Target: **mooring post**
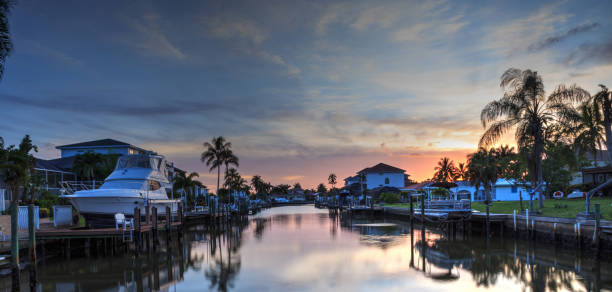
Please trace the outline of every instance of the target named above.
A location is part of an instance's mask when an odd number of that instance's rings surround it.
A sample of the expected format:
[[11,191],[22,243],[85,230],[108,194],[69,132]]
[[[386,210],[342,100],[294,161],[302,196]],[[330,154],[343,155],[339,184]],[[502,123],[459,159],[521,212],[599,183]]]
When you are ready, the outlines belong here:
[[516,237],[517,231],[517,214],[516,210],[513,210],[513,226],[514,234]]
[[556,234],[557,228],[557,222],[553,223],[553,232],[552,236],[553,242],[556,246],[557,242]]
[[410,219],[411,233],[413,229],[414,215],[413,202],[413,198],[411,194],[409,197],[410,211]]
[[145,208],[145,224],[148,225],[151,223],[150,218],[150,205],[148,202]]
[[155,251],[158,243],[158,226],[157,209],[158,208],[154,207],[152,209],[152,223],[153,243],[153,247]]
[[529,223],[529,208],[527,208],[526,211],[526,222],[525,220],[526,224],[527,233],[528,239],[530,235],[531,230],[530,232]]
[[141,237],[140,239],[141,223],[140,208],[135,206],[134,211],[134,243],[135,253],[138,257],[138,255],[140,251],[140,245]]
[[600,208],[600,204],[598,203],[596,204],[595,205],[595,220],[594,241],[597,254],[597,256],[599,256],[600,246],[600,219],[601,215]]
[[490,201],[488,200],[486,200],[486,235],[488,239],[490,236],[491,231],[490,226]]
[[166,206],[166,229],[167,241],[169,242],[171,239],[171,210],[169,206]]
[[421,203],[421,222],[423,225],[424,227],[425,221],[425,196],[423,193]]

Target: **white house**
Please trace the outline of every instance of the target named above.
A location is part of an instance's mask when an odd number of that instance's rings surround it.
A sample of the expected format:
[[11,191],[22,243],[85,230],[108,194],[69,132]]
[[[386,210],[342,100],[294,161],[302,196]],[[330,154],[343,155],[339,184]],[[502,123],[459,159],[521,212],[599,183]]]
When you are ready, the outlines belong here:
[[[508,179],[498,179],[491,192],[491,201],[519,201],[521,195],[523,200],[528,200],[529,196],[530,190],[522,186],[519,186],[514,180]],[[458,186],[449,189],[451,196],[455,199],[470,199],[473,201],[484,201],[486,197],[484,191],[484,187],[481,185],[477,193],[475,186],[470,185],[470,183],[466,181],[458,181],[454,183]],[[403,188],[400,190],[411,192],[422,190],[427,192],[433,189],[433,182],[425,182],[423,183],[414,185]]]
[[60,150],[62,158],[75,156],[81,154],[83,154],[89,151],[102,154],[118,154],[122,155],[139,154],[143,154],[147,152],[146,150],[127,143],[111,139],[103,139],[59,146],[55,148]]
[[[520,196],[522,196],[523,200],[528,200],[530,191],[526,188],[517,184],[513,179],[498,179],[492,189],[491,194],[491,201],[516,201],[520,200]],[[475,187],[470,185],[469,182],[461,181],[456,182],[457,187],[449,189],[453,195],[457,194],[457,199],[465,199],[470,198],[474,201],[484,201],[485,199],[484,187],[482,185],[477,193]]]
[[379,187],[390,187],[403,188],[405,185],[405,170],[382,163],[380,163],[374,166],[366,168],[358,172],[358,174],[363,174],[365,178],[363,183],[366,185],[366,189],[370,190]]

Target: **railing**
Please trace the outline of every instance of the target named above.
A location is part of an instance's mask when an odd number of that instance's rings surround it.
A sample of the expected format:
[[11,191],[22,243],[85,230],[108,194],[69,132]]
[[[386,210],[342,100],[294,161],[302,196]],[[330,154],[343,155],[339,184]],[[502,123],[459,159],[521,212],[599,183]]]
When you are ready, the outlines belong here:
[[[425,200],[425,209],[443,209],[462,210],[466,210],[471,209],[471,201],[466,199],[460,200]],[[417,208],[421,208],[420,203],[422,202],[418,201]]]
[[86,190],[90,190],[99,188],[103,182],[104,181],[62,181],[60,182],[61,190],[62,192],[66,194],[72,194],[77,191]]

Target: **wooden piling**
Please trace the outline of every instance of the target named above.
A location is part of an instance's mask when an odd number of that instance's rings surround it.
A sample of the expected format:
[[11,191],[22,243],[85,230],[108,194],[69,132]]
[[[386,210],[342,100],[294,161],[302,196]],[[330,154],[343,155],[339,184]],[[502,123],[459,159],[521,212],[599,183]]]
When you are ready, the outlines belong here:
[[135,253],[138,257],[139,251],[140,253],[141,232],[141,219],[140,208],[135,206],[134,211],[134,232],[133,236],[134,242]]
[[150,211],[150,205],[148,202],[145,208],[145,221],[146,225],[147,225],[151,224]]
[[171,211],[170,207],[166,206],[166,236],[167,242],[170,242],[171,240]]
[[413,223],[414,225],[414,212],[413,203],[413,199],[412,195],[409,195],[410,211],[410,222],[411,234],[414,228]]
[[152,209],[152,220],[153,246],[154,250],[156,250],[158,243],[158,224],[157,209],[158,208],[154,207]]
[[600,253],[600,230],[601,228],[600,223],[601,213],[600,208],[600,204],[598,203],[596,204],[595,205],[595,217],[594,238],[594,243],[596,251],[596,256],[599,257]]

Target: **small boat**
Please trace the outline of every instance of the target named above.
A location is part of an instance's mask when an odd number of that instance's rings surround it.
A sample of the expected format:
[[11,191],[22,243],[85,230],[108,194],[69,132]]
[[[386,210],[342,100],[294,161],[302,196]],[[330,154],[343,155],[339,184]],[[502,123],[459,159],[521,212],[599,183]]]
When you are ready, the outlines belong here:
[[164,215],[167,207],[171,207],[172,213],[176,211],[179,200],[171,200],[168,196],[172,189],[172,184],[169,178],[170,168],[163,156],[151,154],[139,154],[135,155],[128,155],[119,157],[114,171],[107,177],[99,188],[95,189],[77,191],[72,194],[67,194],[60,196],[69,199],[72,204],[85,218],[88,223],[96,226],[114,224],[114,215],[121,212],[128,217],[133,217],[135,208],[139,207],[141,215],[145,214],[146,206],[156,207],[158,216]]

